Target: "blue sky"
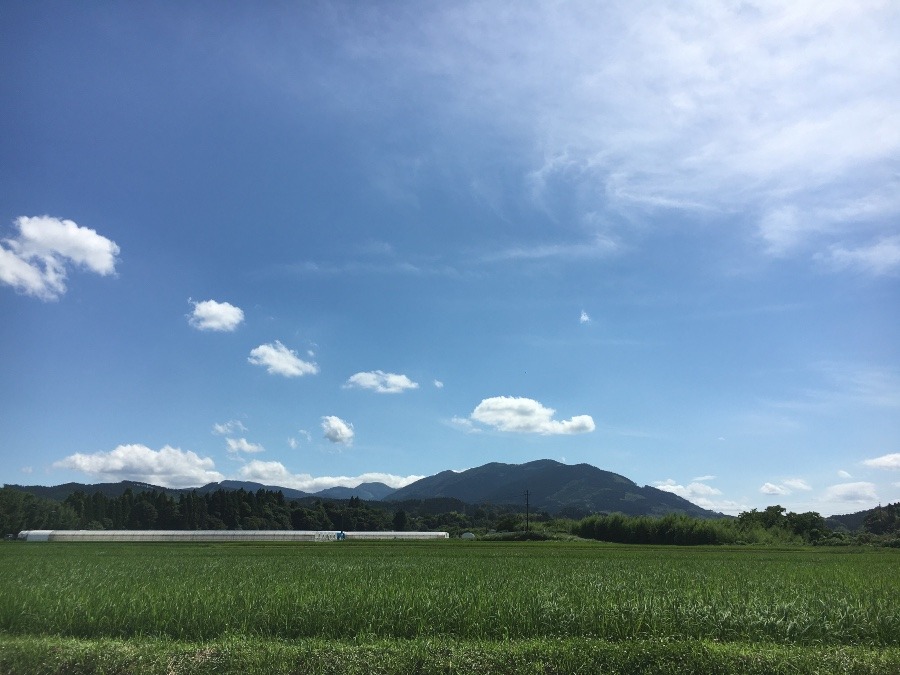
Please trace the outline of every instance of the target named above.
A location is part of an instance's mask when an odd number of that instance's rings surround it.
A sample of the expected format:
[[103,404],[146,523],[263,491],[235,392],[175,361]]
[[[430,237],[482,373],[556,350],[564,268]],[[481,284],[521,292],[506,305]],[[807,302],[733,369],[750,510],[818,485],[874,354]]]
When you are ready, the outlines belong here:
[[373,3],[79,3],[10,1],[0,11],[0,287],[0,482],[52,484],[130,479],[183,487],[231,477],[312,490],[376,479],[398,486],[442,470],[546,458],[598,466],[728,513],[779,503],[792,510],[845,513],[900,499],[900,69],[900,8],[892,2],[692,3],[383,2]]

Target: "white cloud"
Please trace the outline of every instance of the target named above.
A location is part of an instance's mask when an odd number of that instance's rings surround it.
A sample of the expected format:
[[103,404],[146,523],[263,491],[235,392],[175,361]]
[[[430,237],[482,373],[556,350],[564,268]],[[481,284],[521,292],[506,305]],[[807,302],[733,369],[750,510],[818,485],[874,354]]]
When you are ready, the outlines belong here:
[[582,324],[588,323],[592,322],[590,317],[585,310],[582,310],[580,315],[579,322]]
[[165,446],[157,452],[141,444],[121,445],[109,452],[99,452],[91,454],[76,453],[53,464],[55,468],[74,469],[99,479],[111,481],[132,480],[144,482],[166,487],[192,487],[222,480],[224,475],[215,470],[213,459],[206,457],[202,458],[193,452]]
[[900,470],[900,453],[892,453],[871,459],[865,460],[862,463],[866,466],[879,469]]
[[852,474],[851,474],[845,470],[839,470],[838,472],[837,470],[837,475],[842,478],[847,479],[852,478]]
[[407,390],[417,389],[419,385],[402,374],[386,373],[380,370],[366,372],[360,372],[351,376],[345,384],[345,388],[369,389],[379,393],[401,393]]
[[329,441],[336,444],[351,445],[354,437],[353,425],[336,416],[323,416],[321,424],[324,436]]
[[297,377],[309,374],[315,374],[319,372],[319,368],[315,363],[303,361],[295,352],[284,346],[281,342],[277,340],[273,343],[260,345],[251,351],[248,361],[252,364],[267,367],[267,373],[281,375],[287,377]]
[[47,301],[57,299],[66,292],[67,267],[72,264],[103,276],[115,274],[115,266],[120,249],[116,243],[98,234],[95,230],[80,226],[70,220],[63,220],[49,216],[27,217],[16,218],[16,225],[19,231],[17,237],[5,239],[0,244],[0,282],[10,285],[18,291]]
[[309,492],[317,492],[324,489],[338,486],[355,487],[362,483],[373,482],[380,482],[398,490],[424,477],[419,475],[401,476],[385,473],[372,472],[354,476],[328,476],[314,477],[307,473],[294,474],[287,470],[284,465],[277,461],[265,462],[257,460],[253,460],[242,466],[239,472],[241,479],[265,484],[291,488]]
[[900,236],[889,236],[869,245],[849,248],[842,244],[836,244],[829,247],[828,253],[819,255],[819,259],[823,260],[840,269],[848,268],[876,275],[883,275],[900,270]]
[[214,423],[212,433],[225,436],[236,434],[238,432],[246,432],[247,428],[238,420],[230,420],[222,424]]
[[226,441],[228,453],[258,453],[264,451],[264,447],[259,444],[251,443],[244,438],[227,438]]
[[809,491],[813,489],[804,479],[800,478],[794,478],[782,481],[784,486],[793,490]]
[[761,493],[772,495],[786,495],[791,494],[795,490],[808,491],[812,489],[804,479],[800,478],[785,479],[778,485],[768,482],[759,488]]
[[[894,28],[900,20],[898,3],[799,0],[788,3],[712,3],[696,0],[676,3],[531,3],[512,12],[491,12],[478,3],[441,3],[410,21],[360,25],[346,34],[346,50],[358,63],[392,72],[391,85],[375,91],[362,81],[353,106],[370,97],[417,92],[452,124],[499,120],[531,168],[538,200],[549,210],[575,207],[582,215],[597,211],[614,216],[635,205],[709,212],[747,216],[771,254],[784,255],[811,247],[824,251],[864,224],[871,230],[896,233],[897,201],[884,198],[885,184],[896,180],[894,162],[900,151],[900,102],[899,45]],[[544,247],[534,255],[553,255],[554,247]]]
[[592,432],[596,428],[593,419],[588,415],[575,416],[568,420],[559,421],[552,419],[556,411],[528,398],[499,396],[485,399],[473,410],[470,419],[501,431],[549,435],[574,434]]
[[692,479],[691,478],[692,482],[704,482],[713,480],[717,479],[715,475],[702,475],[704,476],[699,476]]
[[790,494],[790,490],[786,489],[785,487],[766,482],[760,487],[760,491],[764,494],[773,495],[785,495]]
[[875,484],[868,482],[853,482],[829,486],[824,492],[823,499],[828,502],[872,503],[878,501]]
[[438,389],[442,389],[444,387],[444,383],[442,381],[434,379],[433,383],[434,387]]
[[695,480],[687,485],[683,485],[670,478],[663,481],[655,481],[653,485],[658,489],[675,494],[705,509],[721,512],[735,514],[747,509],[745,505],[729,500],[720,499],[722,492],[717,488]]
[[289,437],[287,440],[288,446],[292,449],[297,449],[299,446],[297,439],[293,437]]
[[241,309],[227,302],[218,302],[214,300],[196,302],[190,301],[194,306],[194,310],[189,316],[189,324],[199,330],[222,331],[233,331],[244,321],[244,314]]
[[444,423],[459,430],[469,433],[481,433],[483,430],[475,426],[471,419],[455,416]]
[[524,260],[529,261],[536,261],[554,258],[565,259],[579,259],[606,258],[622,250],[621,243],[607,235],[594,235],[590,240],[561,244],[557,243],[536,245],[526,247],[520,246],[485,255],[480,258],[481,262],[496,262]]
[[25,474],[29,474],[33,473],[33,467],[31,466],[23,466],[20,470],[22,471],[21,472]]

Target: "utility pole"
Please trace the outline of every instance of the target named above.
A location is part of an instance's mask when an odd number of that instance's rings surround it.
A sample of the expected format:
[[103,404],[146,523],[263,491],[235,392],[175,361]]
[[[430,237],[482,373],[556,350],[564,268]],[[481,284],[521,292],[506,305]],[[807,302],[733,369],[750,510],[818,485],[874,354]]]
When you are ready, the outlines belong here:
[[529,511],[529,490],[525,490],[524,494],[525,498],[526,512],[526,532],[530,532]]

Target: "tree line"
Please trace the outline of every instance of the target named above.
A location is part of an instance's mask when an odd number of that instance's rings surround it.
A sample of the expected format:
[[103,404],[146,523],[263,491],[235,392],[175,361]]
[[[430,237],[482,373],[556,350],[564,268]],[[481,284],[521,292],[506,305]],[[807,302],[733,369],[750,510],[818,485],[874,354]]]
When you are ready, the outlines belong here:
[[99,491],[89,494],[82,491],[73,492],[61,502],[43,498],[7,486],[0,489],[0,532],[7,535],[30,529],[145,530],[314,530],[395,531],[414,530],[447,531],[456,536],[469,529],[515,528],[519,520],[511,508],[496,506],[471,506],[454,499],[414,500],[400,503],[366,502],[354,496],[348,500],[311,499],[287,500],[282,492],[262,489],[255,491],[222,489],[202,494],[196,491],[180,493],[176,496],[155,490],[136,492],[129,488],[118,496],[108,496]]
[[[136,492],[128,488],[120,496],[75,491],[59,503],[7,486],[0,489],[0,533],[10,536],[27,529],[250,530],[448,531],[454,538],[469,530],[481,536],[496,533],[525,534],[526,518],[515,507],[498,505],[470,505],[450,497],[401,502],[365,502],[356,497],[344,501],[310,497],[299,500],[287,500],[281,491],[218,490],[202,494],[196,491],[173,494],[155,490]],[[568,535],[619,543],[679,545],[752,544],[808,544],[817,545],[876,544],[900,547],[900,503],[875,508],[866,515],[858,532],[831,530],[820,513],[793,513],[778,505],[742,512],[737,518],[703,519],[673,514],[661,517],[596,514],[578,520],[554,517],[545,512],[529,513],[529,538]]]
[[900,547],[900,503],[876,508],[865,517],[861,531],[853,533],[844,530],[836,531],[829,528],[824,518],[817,512],[794,513],[777,504],[760,511],[755,509],[740,513],[737,518],[703,520],[675,514],[660,517],[637,516],[630,517],[619,514],[592,515],[575,523],[572,532],[580,537],[620,543],[678,545],[762,544],[766,545],[783,544],[834,545],[871,544]]

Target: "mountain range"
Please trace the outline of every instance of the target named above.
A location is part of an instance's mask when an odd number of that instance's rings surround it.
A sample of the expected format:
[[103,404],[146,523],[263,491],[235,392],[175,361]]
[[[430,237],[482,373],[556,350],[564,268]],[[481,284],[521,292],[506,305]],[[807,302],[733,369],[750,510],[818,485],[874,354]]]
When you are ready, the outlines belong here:
[[203,494],[218,490],[281,491],[289,501],[309,498],[346,499],[356,497],[365,501],[381,501],[398,502],[448,498],[471,504],[517,505],[524,510],[527,496],[528,506],[532,511],[541,511],[560,516],[578,517],[597,512],[619,512],[629,515],[659,515],[677,513],[703,518],[721,517],[722,514],[704,509],[674,494],[648,486],[642,487],[625,477],[587,464],[568,465],[546,459],[520,464],[490,463],[460,472],[444,471],[396,490],[382,483],[364,483],[354,487],[333,487],[312,494],[286,487],[231,480],[211,483],[195,488],[169,488],[133,481],[94,484],[68,483],[56,486],[8,486],[34,495],[61,501],[78,490],[90,494],[98,491],[109,497],[115,497],[130,489],[135,492],[154,490],[176,496],[193,491]]

